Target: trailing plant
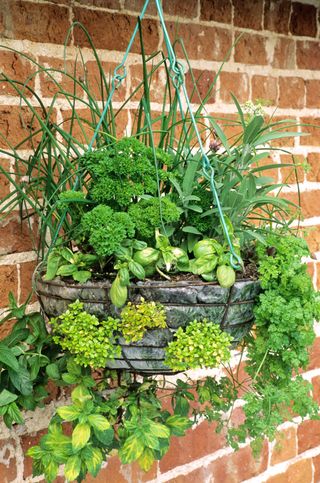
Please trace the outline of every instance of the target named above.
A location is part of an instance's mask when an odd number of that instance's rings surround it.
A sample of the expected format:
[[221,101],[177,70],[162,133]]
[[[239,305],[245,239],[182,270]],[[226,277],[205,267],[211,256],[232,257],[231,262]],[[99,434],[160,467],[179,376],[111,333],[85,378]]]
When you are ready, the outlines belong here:
[[0,325],[12,324],[12,330],[0,341],[0,414],[6,424],[10,429],[13,423],[24,423],[22,410],[33,410],[38,406],[43,407],[45,398],[49,395],[46,387],[51,369],[50,365],[53,361],[57,361],[57,367],[63,367],[64,359],[59,356],[59,349],[54,345],[51,337],[47,330],[42,315],[37,312],[26,312],[29,299],[23,304],[19,306],[12,293],[9,294],[9,308],[0,321]]

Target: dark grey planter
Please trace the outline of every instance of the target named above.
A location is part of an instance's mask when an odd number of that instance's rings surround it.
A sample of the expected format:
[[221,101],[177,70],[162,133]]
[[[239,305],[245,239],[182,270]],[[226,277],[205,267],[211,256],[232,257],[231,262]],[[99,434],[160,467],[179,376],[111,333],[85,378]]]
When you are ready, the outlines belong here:
[[[260,283],[256,280],[239,280],[229,289],[225,289],[214,283],[182,281],[177,282],[161,281],[150,281],[133,283],[129,289],[129,300],[133,302],[139,302],[142,296],[145,300],[153,300],[159,302],[166,307],[168,329],[149,330],[142,340],[129,344],[121,337],[119,341],[122,351],[121,357],[112,361],[107,361],[106,366],[111,369],[124,369],[139,373],[171,373],[170,368],[164,365],[165,353],[165,348],[172,339],[177,328],[186,326],[190,321],[206,319],[220,324],[221,328],[231,334],[234,339],[234,347],[247,334],[253,323],[253,309],[255,300],[260,291]],[[58,316],[65,311],[70,303],[78,299],[83,302],[86,311],[101,317],[107,315],[118,316],[121,310],[117,309],[112,305],[108,294],[110,287],[110,281],[96,282],[88,282],[84,284],[78,284],[62,281],[59,277],[52,281],[44,281],[39,278],[36,285],[39,299],[45,314],[49,317]]]

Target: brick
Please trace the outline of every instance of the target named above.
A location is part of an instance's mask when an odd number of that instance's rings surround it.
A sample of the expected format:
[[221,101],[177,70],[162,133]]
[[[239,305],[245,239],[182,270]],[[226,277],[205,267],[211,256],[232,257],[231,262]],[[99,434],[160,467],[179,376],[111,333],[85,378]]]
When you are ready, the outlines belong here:
[[251,80],[252,90],[252,100],[255,101],[260,100],[267,101],[268,104],[274,105],[277,103],[278,93],[278,86],[277,79],[273,77],[269,76],[254,75]]
[[[0,174],[0,199],[2,199],[10,193],[10,183],[8,179],[4,174]],[[0,158],[0,165],[6,172],[10,173],[10,162],[7,160],[1,160]]]
[[[74,7],[74,20],[83,24],[90,33],[91,37],[96,48],[120,51],[125,51],[136,24],[137,20],[135,16],[128,15],[99,10],[100,11],[90,10],[79,7]],[[142,23],[142,30],[145,52],[149,53],[153,52],[158,47],[159,36],[157,22],[152,19],[144,19]],[[90,45],[83,31],[75,28],[74,33],[75,42],[77,45],[89,47]],[[131,51],[135,53],[140,52],[140,46],[139,35],[133,44]]]
[[286,108],[295,108],[299,109],[304,107],[305,99],[305,86],[304,79],[297,77],[279,77],[279,107]]
[[238,122],[238,116],[234,114],[214,113],[210,113],[222,129],[230,143],[235,141],[242,131],[242,129]]
[[[305,218],[309,218],[315,216],[320,216],[320,206],[319,202],[320,190],[314,190],[312,191],[306,191],[300,193],[300,201],[302,212],[302,216]],[[299,203],[298,193],[285,193],[282,197],[287,199],[297,204]]]
[[[36,267],[38,263],[37,261],[32,261],[30,262],[21,263],[20,266],[20,285],[21,289],[20,298],[20,302],[25,302],[30,294],[32,290],[32,285],[33,275]],[[36,298],[34,294],[30,302],[32,302],[36,301]]]
[[4,307],[8,306],[8,297],[10,290],[17,299],[18,274],[17,271],[17,267],[14,265],[1,265],[0,268],[0,307]]
[[[286,121],[286,122],[274,127],[273,129],[280,129],[280,127],[283,132],[283,133],[290,132],[297,132],[298,130],[298,125],[296,121],[296,119],[289,119],[287,115],[287,117],[281,117],[283,116],[275,117],[276,116],[272,117],[272,123],[276,123],[280,121]],[[294,146],[294,136],[290,136],[278,139],[277,139],[271,142],[271,145],[277,147],[290,147]]]
[[315,226],[313,227],[308,227],[303,229],[303,236],[306,240],[308,244],[309,248],[312,253],[315,252],[320,251],[320,226]]
[[206,475],[214,475],[214,481],[224,483],[237,483],[252,478],[266,470],[268,462],[268,445],[265,440],[261,454],[255,459],[249,445],[229,455],[220,458],[208,465]]
[[294,35],[301,36],[316,37],[317,33],[317,10],[315,6],[294,2],[292,2],[292,9],[290,23],[290,33]]
[[[212,87],[210,94],[206,102],[206,104],[215,102],[216,92],[216,86],[213,84],[215,80],[215,71],[193,69],[192,71],[194,78],[194,83],[193,81],[190,72],[187,73],[185,77],[186,82],[186,86],[188,94],[192,102],[198,103],[205,98],[210,88]],[[194,88],[196,83],[197,92]]]
[[[145,3],[145,0],[124,0],[124,9],[129,11],[136,12],[140,13]],[[146,12],[146,14],[153,15],[157,15],[157,11],[155,2],[151,1],[148,6]],[[103,1],[105,0],[100,0]]]
[[320,70],[320,55],[319,57],[320,42],[312,41],[297,41],[296,50],[297,67],[300,69],[315,70]]
[[220,75],[220,97],[222,101],[229,103],[233,103],[233,100],[231,96],[232,92],[241,104],[248,100],[249,92],[249,80],[247,74],[240,73],[222,72]]
[[49,3],[33,3],[20,0],[2,0],[1,8],[5,10],[4,20],[5,26],[5,35],[7,38],[20,39],[27,39],[31,41],[59,44],[63,44],[68,29],[70,25],[69,14],[69,9],[64,6],[56,5]]
[[314,343],[309,352],[310,352],[310,359],[307,370],[311,370],[316,369],[320,367],[320,337],[319,337],[317,338],[316,338]]
[[315,376],[317,377],[312,378],[313,392],[313,397],[319,405],[320,403],[320,376]]
[[[28,108],[16,106],[10,106],[0,105],[0,148],[10,149],[10,145],[17,148],[19,144],[19,149],[29,149],[31,146],[31,141],[28,139],[31,133],[36,132],[39,128],[39,123],[37,119],[36,120]],[[36,135],[32,138],[34,143],[38,140],[40,140],[40,135]],[[52,120],[55,121],[56,112],[52,111]],[[41,112],[39,108],[36,108],[39,116]]]
[[4,218],[3,220],[0,220],[0,256],[2,255],[26,251],[30,251],[34,248],[33,243],[33,235],[36,235],[36,224],[33,224],[34,233],[31,236],[29,226],[27,220],[21,222],[19,215],[16,213],[12,213]]
[[317,480],[313,480],[312,469],[312,464],[311,459],[304,459],[290,465],[286,472],[274,476],[266,480],[266,483],[312,483]]
[[181,0],[175,0],[174,2],[171,0],[163,0],[163,9],[164,13],[169,15],[188,18],[195,18],[198,13],[198,0],[187,0],[189,1]]
[[[21,91],[23,95],[29,97],[33,95],[28,88],[22,86],[29,79],[27,86],[34,90],[34,79],[33,75],[35,71],[34,64],[23,56],[14,52],[2,50],[0,53],[0,73],[6,75],[10,80],[14,80],[22,82],[22,85],[17,85],[17,89]],[[3,95],[19,96],[19,92],[7,82],[2,80],[0,84],[0,94]]]
[[[88,144],[91,139],[93,135],[94,129],[99,119],[98,117],[93,121],[90,111],[86,109],[78,109],[77,112],[78,119],[74,119],[72,127],[72,134],[80,143]],[[118,115],[115,117],[115,121],[117,137],[123,136],[127,127],[128,121],[128,111],[120,111]],[[68,130],[70,129],[72,120],[71,114],[71,110],[62,110],[63,119],[64,119],[63,125],[63,129]],[[106,126],[102,126],[101,130],[106,131]]]
[[281,431],[279,431],[276,437],[274,446],[272,450],[271,461],[271,465],[275,465],[277,464],[295,457],[297,454],[297,447],[296,428],[292,427]]
[[320,153],[308,153],[307,157],[307,161],[309,165],[309,170],[307,173],[307,180],[319,182],[320,180]]
[[[264,169],[266,170],[260,172],[260,176],[264,176],[271,177],[273,178],[275,182],[278,182],[279,178],[280,169],[275,167],[276,168],[271,168]],[[271,166],[274,164],[276,164],[272,156],[266,156],[268,157],[262,159],[258,162],[253,164],[252,167]]]
[[234,14],[233,22],[236,27],[245,28],[249,28],[255,30],[261,30],[262,28],[263,4],[263,0],[233,0]]
[[[185,45],[187,45],[188,57],[191,59],[201,60],[200,59],[216,61],[220,61],[225,59],[229,50],[232,45],[232,34],[230,30],[218,27],[214,27],[191,23],[185,24],[179,24],[177,33],[177,24],[174,22],[168,22],[167,26],[170,38],[174,38],[176,34],[183,39]],[[178,45],[176,51],[178,56],[184,57],[182,50]]]
[[118,10],[122,9],[121,8],[121,2],[118,0],[77,0],[77,3],[81,5],[92,6],[103,8]]
[[160,462],[159,466],[161,473],[163,473],[177,466],[185,464],[201,457],[212,453],[224,447],[226,441],[224,435],[215,433],[215,425],[203,422],[194,429],[187,430],[185,438],[172,437],[171,441],[171,445],[169,450]]
[[149,471],[145,473],[139,469],[136,463],[129,465],[121,465],[118,456],[114,457],[108,457],[106,466],[99,472],[96,478],[91,477],[93,476],[88,475],[84,481],[84,483],[105,483],[111,481],[115,483],[143,483],[155,479],[157,475],[157,464],[156,462]]
[[[250,34],[244,33],[240,39],[237,43],[234,49],[234,56],[235,62],[246,64],[264,65],[268,64],[268,60],[266,44],[266,38],[260,35]],[[237,32],[236,38],[238,34]]]
[[[86,77],[87,87],[93,97],[97,100],[102,100],[102,93],[103,95],[103,99],[106,99],[108,95],[103,81],[101,81],[99,67],[95,61],[90,61],[85,64],[86,72]],[[101,65],[106,78],[107,86],[110,81],[113,75],[114,71],[118,64],[111,62],[101,62]],[[115,101],[125,101],[126,83],[126,79],[124,79],[121,85],[115,90],[112,100]]]
[[232,20],[232,5],[231,0],[200,0],[200,20],[209,21],[213,21],[230,24]]
[[302,117],[304,118],[300,118],[301,124],[306,124],[308,125],[303,125],[301,129],[302,132],[308,133],[308,136],[304,136],[300,137],[300,144],[302,145],[319,146],[320,142],[320,117],[316,118],[310,117]]
[[312,459],[312,460],[314,468],[314,481],[315,483],[320,481],[320,455],[317,456]]
[[26,478],[32,475],[32,458],[26,455],[26,452],[33,446],[38,445],[41,438],[43,436],[47,433],[47,429],[43,429],[43,430],[36,432],[31,433],[24,435],[22,435],[20,439],[23,452],[25,454],[24,463],[24,471],[23,475],[25,479]]
[[287,34],[289,30],[289,23],[291,7],[291,3],[290,0],[265,0],[264,13],[264,29],[283,34]]
[[295,42],[290,39],[281,37],[276,39],[276,43],[275,43],[272,63],[272,67],[282,69],[295,69]]
[[[38,62],[43,68],[48,69],[48,72],[44,72],[39,73],[41,93],[43,97],[52,97],[58,93],[56,92],[63,90],[73,95],[75,89],[75,94],[79,97],[83,97],[83,89],[78,83],[84,79],[84,67],[81,62],[78,62],[76,66],[74,61],[64,61],[64,59],[60,59],[44,56],[39,56]],[[59,94],[59,97],[65,97],[64,94]],[[71,76],[75,78],[75,80],[71,80]],[[72,98],[68,99],[72,102]]]
[[[165,87],[167,81],[167,77],[166,73],[165,68],[161,66],[155,71],[152,74],[148,81],[150,93],[150,99],[151,101],[160,103],[162,105],[163,101],[164,101]],[[143,74],[143,69],[141,64],[135,64],[130,67],[131,80],[130,93],[131,95],[135,89],[138,89],[136,93],[132,96],[131,100],[134,101],[140,101],[140,100],[144,93]],[[147,69],[149,75],[151,71],[152,66],[150,64]]]
[[305,81],[306,89],[306,107],[319,109],[320,107],[320,80],[307,80]]
[[281,164],[292,164],[292,168],[291,166],[281,168],[282,182],[290,184],[296,184],[298,180],[298,182],[304,182],[304,171],[302,166],[306,162],[305,157],[301,155],[302,156],[281,155]]
[[304,452],[319,445],[320,445],[320,421],[311,420],[307,420],[302,422],[298,427],[297,433],[298,437],[298,452],[299,454]]
[[9,483],[13,481],[17,478],[17,465],[16,456],[15,456],[17,452],[16,443],[13,439],[9,438],[11,439],[1,440],[0,445],[0,477],[1,483]]
[[14,319],[10,320],[8,320],[3,323],[1,323],[0,328],[0,340],[2,340],[6,337],[11,333],[13,328],[16,323],[16,320]]

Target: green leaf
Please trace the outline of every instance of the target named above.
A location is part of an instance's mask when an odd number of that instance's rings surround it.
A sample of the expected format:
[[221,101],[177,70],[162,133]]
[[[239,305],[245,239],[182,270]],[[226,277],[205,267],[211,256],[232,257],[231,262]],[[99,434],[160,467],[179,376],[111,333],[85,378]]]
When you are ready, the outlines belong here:
[[84,402],[84,401],[92,399],[92,396],[88,388],[81,384],[78,386],[72,391],[71,396],[72,401],[75,402],[77,401]]
[[54,250],[49,254],[47,264],[47,270],[44,279],[48,281],[54,279],[55,277],[61,261],[61,256]]
[[169,417],[166,421],[166,425],[170,428],[172,434],[178,436],[184,436],[186,430],[192,426],[192,423],[188,418],[179,416],[178,415],[174,415]]
[[83,270],[79,270],[74,273],[73,274],[73,278],[74,280],[79,282],[80,283],[84,283],[91,278],[91,274],[92,275],[90,271]]
[[39,447],[41,446],[33,446],[27,450],[26,454],[34,459],[39,460],[41,460],[42,457],[45,453],[46,452]]
[[60,374],[58,366],[56,363],[51,363],[46,366],[46,372],[49,378],[55,380],[60,378]]
[[81,366],[75,362],[73,358],[69,358],[67,361],[67,369],[69,373],[74,375],[77,376],[81,376]]
[[20,424],[24,423],[24,419],[21,412],[19,408],[15,402],[14,402],[10,404],[7,410],[7,415],[9,415],[13,421],[19,424]]
[[110,424],[108,420],[103,416],[99,414],[92,414],[88,416],[88,421],[93,428],[99,431],[104,431],[110,428]]
[[107,447],[111,445],[113,441],[114,437],[114,432],[112,428],[110,426],[110,428],[104,431],[99,431],[94,428],[94,434],[98,441],[104,445],[104,447]]
[[0,363],[1,363],[10,368],[14,371],[19,372],[20,368],[18,361],[14,355],[12,349],[8,348],[5,344],[1,342],[0,345]]
[[184,226],[182,229],[183,232],[197,235],[202,235],[202,233],[194,227],[192,226]]
[[59,467],[59,464],[52,459],[43,467],[45,468],[44,473],[45,477],[48,482],[49,483],[53,482],[57,476],[58,471]]
[[3,389],[0,394],[0,407],[9,404],[17,399],[18,397],[17,395],[5,389]]
[[66,247],[63,247],[59,249],[59,253],[64,259],[70,263],[73,263],[74,261],[74,256],[75,254],[70,249]]
[[139,279],[142,280],[145,278],[145,271],[142,265],[134,261],[130,261],[129,264],[129,269],[132,274]]
[[187,196],[191,194],[193,190],[194,186],[195,178],[199,165],[200,160],[194,157],[192,157],[192,158],[188,160],[187,165],[184,176],[182,186],[183,194]]
[[187,417],[189,412],[190,406],[188,400],[184,397],[179,396],[176,398],[176,402],[175,406],[174,411],[175,414],[180,416]]
[[90,425],[87,423],[78,423],[74,429],[72,435],[72,445],[75,450],[78,450],[83,448],[87,443],[90,437],[91,432]]
[[123,286],[128,286],[130,282],[130,275],[128,269],[125,267],[121,267],[123,268],[120,268],[118,273],[119,277],[120,284]]
[[150,430],[154,436],[156,436],[159,438],[167,438],[170,436],[170,432],[168,428],[164,425],[163,424],[152,421],[150,421]]
[[121,285],[119,276],[117,276],[113,282],[109,293],[111,301],[116,307],[122,307],[125,303],[127,299],[128,294],[128,290],[126,286]]
[[103,460],[103,456],[101,451],[99,448],[89,447],[84,450],[84,460],[86,464],[87,468],[89,472],[93,477],[97,476],[101,467]]
[[138,462],[139,465],[142,470],[146,472],[149,471],[152,465],[155,460],[154,452],[149,448],[145,448],[141,456],[139,457]]
[[19,365],[19,372],[14,371],[10,369],[8,370],[11,382],[21,393],[22,395],[27,396],[31,394],[32,394],[33,389],[33,385],[28,370],[23,367],[24,366]]
[[76,266],[71,264],[67,265],[61,265],[57,271],[57,275],[62,276],[70,276],[74,274],[78,270]]
[[260,116],[255,116],[251,121],[246,127],[244,132],[243,139],[244,144],[249,144],[253,142],[256,138],[260,131],[264,123],[264,121],[263,117],[259,115]]
[[57,409],[58,416],[59,415],[63,420],[68,421],[73,421],[77,419],[81,413],[79,411],[75,406],[62,406]]
[[126,439],[122,447],[119,451],[119,456],[121,460],[124,464],[130,463],[136,460],[140,457],[144,450],[144,446],[141,440],[134,434],[133,434]]
[[70,481],[72,481],[76,479],[79,475],[81,470],[81,460],[79,456],[75,455],[70,457],[69,457],[67,461],[65,466],[64,473],[65,477]]
[[159,441],[158,437],[154,435],[150,430],[150,432],[145,429],[144,427],[144,429],[140,431],[140,435],[139,436],[145,447],[151,448],[154,449],[159,449]]
[[199,275],[206,273],[212,272],[215,268],[218,262],[218,257],[215,255],[211,255],[209,256],[201,257],[194,260],[192,260],[191,267],[192,274],[193,273]]

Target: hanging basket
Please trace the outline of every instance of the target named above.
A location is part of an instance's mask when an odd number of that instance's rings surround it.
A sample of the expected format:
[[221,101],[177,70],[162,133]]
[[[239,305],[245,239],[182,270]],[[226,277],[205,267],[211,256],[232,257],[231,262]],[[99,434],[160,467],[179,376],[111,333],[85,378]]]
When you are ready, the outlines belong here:
[[[173,338],[175,331],[180,327],[185,327],[195,319],[199,321],[206,319],[218,323],[222,329],[232,335],[234,339],[233,345],[236,346],[248,332],[252,326],[254,317],[253,310],[255,300],[260,291],[260,283],[256,280],[245,279],[237,281],[230,289],[223,288],[215,283],[207,283],[199,281],[181,281],[177,282],[161,281],[153,281],[139,282],[130,285],[128,300],[138,304],[142,297],[147,301],[155,301],[160,303],[166,308],[167,324],[168,328],[148,330],[145,336],[138,342],[127,343],[123,338],[118,339],[121,347],[121,356],[112,361],[106,361],[106,367],[112,369],[123,369],[133,372],[149,374],[169,374],[173,372],[164,364],[166,346]],[[108,294],[111,286],[111,281],[89,282],[82,284],[68,283],[57,278],[52,281],[46,281],[38,279],[36,286],[39,299],[43,310],[47,317],[55,317],[67,310],[69,304],[76,300],[83,302],[85,311],[101,318],[109,315],[114,316],[119,316],[121,311],[112,305]]]

